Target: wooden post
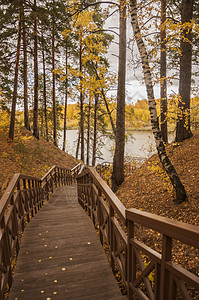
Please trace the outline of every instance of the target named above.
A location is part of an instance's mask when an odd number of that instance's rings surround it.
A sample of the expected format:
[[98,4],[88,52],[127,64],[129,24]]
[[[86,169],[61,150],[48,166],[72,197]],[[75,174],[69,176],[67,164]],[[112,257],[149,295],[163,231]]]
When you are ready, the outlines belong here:
[[160,295],[160,280],[161,268],[160,264],[156,262],[155,265],[155,286],[154,295],[155,300],[159,300],[160,298],[159,299]]
[[127,242],[127,291],[128,299],[133,299],[133,293],[130,287],[130,284],[134,282],[136,278],[136,258],[131,242],[130,244],[130,239],[134,237],[134,222],[127,220],[128,237]]
[[[56,188],[57,188],[57,177],[56,168],[54,168],[54,173],[52,177],[52,194],[54,190],[54,183]],[[54,175],[54,179],[53,181],[53,177]]]
[[31,204],[31,216],[33,217],[34,216],[34,212],[33,207],[34,206],[33,199],[32,195],[31,186],[30,180],[28,180],[29,195],[29,201]]
[[99,227],[99,234],[101,243],[103,246],[103,236],[101,231],[102,221],[102,215],[101,204],[100,199],[102,199],[102,194],[101,189],[98,188],[98,195],[97,210],[97,215]]
[[34,199],[33,202],[34,200],[33,204],[34,203],[35,215],[37,212],[37,202],[35,192],[35,188],[36,188],[34,180],[32,180],[32,186],[34,195]]
[[47,202],[49,199],[49,195],[50,191],[49,186],[48,177],[46,177],[45,181],[46,179],[46,188],[47,198]]
[[[21,217],[21,219],[22,233],[24,230],[24,211],[25,203],[24,205],[22,199],[22,195],[20,192],[19,197],[19,213]],[[24,194],[25,202],[26,202],[28,198],[27,189],[26,181],[27,180],[23,179],[23,184]]]
[[174,279],[172,275],[170,273],[170,278],[169,293],[169,299],[172,300],[176,300],[177,292],[177,287]]
[[112,206],[110,204],[109,209],[109,238],[110,250],[111,262],[111,266],[114,271],[114,260],[112,254],[112,253],[115,249],[114,248],[114,229],[112,221],[112,219],[114,216],[114,210]]
[[165,266],[166,262],[170,261],[172,257],[172,238],[169,237],[165,235],[163,235],[162,246],[162,256],[161,269],[160,288],[160,299],[164,300],[168,300],[169,298],[169,288],[170,278],[170,274],[168,270],[166,270]]

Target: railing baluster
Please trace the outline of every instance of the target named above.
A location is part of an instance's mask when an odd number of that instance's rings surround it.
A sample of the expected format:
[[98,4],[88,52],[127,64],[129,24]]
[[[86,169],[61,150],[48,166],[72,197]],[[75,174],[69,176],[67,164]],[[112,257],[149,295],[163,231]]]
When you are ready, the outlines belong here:
[[102,198],[102,193],[100,189],[98,189],[98,196],[97,211],[97,215],[99,226],[99,234],[101,243],[103,246],[103,236],[101,231],[102,229],[101,230],[102,222],[102,212],[101,203],[100,199]]
[[[78,175],[79,171],[84,169],[79,165],[71,171],[57,166],[51,168],[41,180],[29,176],[17,174],[3,197],[3,206],[0,201],[1,208],[0,213],[0,223],[2,235],[2,247],[0,256],[2,265],[1,290],[1,296],[5,289],[6,283],[11,284],[12,280],[11,263],[11,259],[15,249],[18,250],[18,233],[20,226],[24,226],[24,216],[27,215],[27,220],[30,221],[29,214],[35,215],[45,199],[49,199],[49,193],[54,191],[55,187],[73,183],[73,176],[77,177],[78,195],[79,202],[86,205],[93,220],[95,226],[99,228],[99,234],[101,243],[107,243],[110,249],[111,261],[111,267],[114,268],[117,264],[127,288],[128,298],[133,300],[133,294],[138,295],[142,299],[146,299],[144,292],[139,286],[141,281],[147,284],[147,290],[150,291],[150,298],[157,300],[172,300],[176,299],[177,287],[183,298],[187,298],[188,292],[185,283],[191,285],[195,288],[199,287],[199,280],[197,276],[182,268],[174,264],[171,253],[172,249],[172,238],[181,240],[181,241],[197,248],[199,247],[199,232],[197,227],[150,214],[145,212],[134,209],[126,209],[113,193],[110,189],[93,169],[88,168]],[[134,223],[139,224],[150,229],[155,230],[163,234],[162,243],[162,255],[151,249],[141,242],[138,242],[134,236]],[[153,289],[151,288],[148,276],[151,271],[155,271]],[[145,262],[142,255],[149,256],[150,264],[145,267]],[[136,270],[137,262],[140,266],[141,270]],[[125,232],[123,226],[127,226],[127,235]],[[20,180],[23,180],[23,189],[20,184]]]
[[111,266],[114,271],[114,261],[112,253],[115,249],[114,248],[115,244],[114,246],[114,228],[113,224],[112,219],[114,216],[114,211],[113,207],[109,204],[110,205],[109,208],[109,240],[110,248],[111,262]]
[[26,218],[29,223],[30,221],[30,212],[33,217],[41,207],[45,199],[49,199],[49,192],[53,192],[54,188],[55,187],[71,183],[71,175],[70,170],[55,166],[49,170],[42,180],[29,176],[21,174],[15,174],[2,197],[0,203],[0,227],[2,236],[1,241],[0,257],[1,259],[1,278],[0,297],[2,300],[7,283],[10,286],[12,282],[12,272],[11,263],[14,253],[18,254],[19,246],[18,236],[19,230],[24,230]]
[[160,298],[163,300],[167,300],[169,296],[169,290],[170,274],[168,270],[165,267],[166,262],[171,260],[172,258],[172,238],[165,235],[163,235],[162,242],[162,255],[161,270],[160,289]]
[[133,293],[131,287],[131,283],[135,281],[136,277],[136,259],[132,244],[130,243],[131,238],[134,238],[134,222],[130,221],[128,221],[127,226],[128,230],[127,255],[127,291],[128,299],[133,299]]

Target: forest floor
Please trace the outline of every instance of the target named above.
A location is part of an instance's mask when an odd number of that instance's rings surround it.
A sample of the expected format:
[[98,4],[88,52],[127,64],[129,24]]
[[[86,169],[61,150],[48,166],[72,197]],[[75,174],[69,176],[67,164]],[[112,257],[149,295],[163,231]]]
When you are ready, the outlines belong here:
[[15,137],[13,142],[8,142],[8,133],[6,129],[1,127],[0,130],[0,196],[2,195],[9,183],[9,182],[15,173],[21,173],[34,176],[40,178],[45,175],[52,166],[57,165],[71,169],[79,162],[75,158],[56,147],[53,143],[47,143],[44,139],[40,138],[39,140],[33,137],[32,133],[24,128],[20,128],[16,129]]
[[[148,159],[141,167],[136,169],[124,182],[117,192],[117,195],[121,202],[128,208],[134,208],[195,225],[199,226],[199,130],[196,130],[191,138],[178,145],[172,144],[167,146],[167,152],[170,159],[175,167],[186,190],[189,201],[178,205],[174,204],[175,195],[169,180],[162,168],[157,154]],[[59,165],[65,167],[71,168],[79,162],[76,159],[59,149],[51,143],[48,143],[42,138],[38,140],[31,135],[33,134],[24,129],[17,129],[14,141],[10,143],[7,138],[9,132],[0,126],[0,197],[15,173],[22,173],[27,174],[41,178],[53,165]],[[173,254],[173,258],[175,262],[180,264],[199,276],[199,250],[180,243],[179,241],[174,241]],[[161,234],[148,229],[136,226],[137,238],[158,252],[161,252]]]
[[[174,204],[175,194],[169,179],[162,169],[157,153],[154,155],[144,163],[141,167],[136,169],[132,174],[126,178],[124,182],[116,193],[121,202],[125,205],[126,208],[134,208],[180,221],[199,226],[199,130],[193,131],[193,137],[178,144],[172,144],[167,146],[167,153],[179,176],[186,190],[188,198],[187,202],[178,205]],[[199,250],[182,244],[178,241],[173,241],[174,246],[173,257],[176,262],[187,268],[197,275],[199,275]],[[143,241],[155,250],[161,253],[161,237],[160,233],[137,226],[137,238]]]

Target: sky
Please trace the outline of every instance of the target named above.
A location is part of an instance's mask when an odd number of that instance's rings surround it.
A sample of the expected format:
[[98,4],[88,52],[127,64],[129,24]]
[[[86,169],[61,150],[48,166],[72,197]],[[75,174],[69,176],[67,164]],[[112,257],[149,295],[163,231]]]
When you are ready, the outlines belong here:
[[[127,61],[126,84],[126,103],[135,103],[139,100],[143,99],[147,99],[146,88],[143,81],[143,77],[142,70],[141,66],[135,70],[130,62],[132,57],[131,51],[127,49]],[[117,73],[118,59],[118,53],[119,49],[118,42],[118,37],[115,33],[115,37],[109,48],[107,57],[109,61],[110,67],[110,72]],[[118,13],[114,13],[105,23],[104,28],[108,30],[110,29],[119,33],[119,18]],[[167,87],[168,95],[173,94],[178,94],[178,88],[176,84]],[[132,38],[133,34],[132,27],[128,18],[127,20],[127,39]],[[158,83],[154,87],[155,98],[160,98],[160,87]],[[116,95],[116,86],[111,92],[110,90],[109,94]],[[134,54],[138,54],[138,50],[134,48]],[[109,33],[113,34],[112,32]]]

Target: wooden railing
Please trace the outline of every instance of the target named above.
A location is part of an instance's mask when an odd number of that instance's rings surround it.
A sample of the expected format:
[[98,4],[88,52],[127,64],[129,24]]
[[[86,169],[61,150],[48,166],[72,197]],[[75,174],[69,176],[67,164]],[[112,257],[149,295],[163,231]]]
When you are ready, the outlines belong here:
[[[96,170],[105,182],[110,186],[111,186],[112,182],[111,180],[113,168],[113,163],[109,162],[105,162],[98,164],[95,168]],[[129,176],[135,171],[136,167],[141,165],[141,161],[143,164],[144,160],[145,159],[140,158],[140,162],[138,165],[138,163],[136,164],[137,160],[138,162],[139,157],[137,157],[136,159],[135,157],[135,162],[134,164],[125,162],[124,165],[124,175],[125,177]]]
[[3,299],[6,288],[11,286],[13,277],[12,272],[12,268],[13,260],[18,256],[20,238],[25,226],[43,205],[45,200],[49,199],[49,195],[53,192],[56,187],[62,185],[71,184],[72,180],[71,171],[67,169],[57,166],[53,166],[41,180],[37,178],[21,174],[15,174],[9,184],[0,201],[0,224],[1,228],[0,243],[0,266],[1,278],[0,299]]
[[77,175],[81,173],[85,167],[85,165],[81,163],[79,163],[79,164],[75,166],[75,167],[71,169],[71,173],[73,180],[75,180],[77,176]]
[[[125,283],[129,299],[134,299],[135,294],[140,299],[168,300],[179,299],[199,299],[199,277],[189,271],[174,263],[172,256],[172,241],[176,240],[189,245],[195,248],[199,248],[199,227],[155,215],[135,209],[126,209],[116,196],[110,189],[95,170],[91,168],[88,168],[77,176],[78,192],[78,198],[81,205],[85,208],[92,219],[95,226],[99,232],[101,243],[109,247],[112,268],[117,267]],[[157,231],[162,243],[160,252],[156,251],[139,240],[139,226],[144,226],[145,231],[146,229]]]
[[[78,190],[78,198],[80,203],[88,212],[95,226],[99,231],[101,243],[108,245],[110,253],[110,262],[114,270],[116,265],[125,283],[128,294],[128,298],[132,300],[135,295],[140,299],[152,299],[156,300],[179,299],[199,299],[199,280],[198,276],[174,263],[172,256],[172,241],[175,240],[185,243],[195,248],[199,248],[199,227],[172,220],[134,209],[127,210],[99,175],[93,168],[88,168],[81,164],[70,170],[56,166],[49,170],[41,180],[37,178],[21,174],[15,174],[8,187],[0,200],[0,224],[1,228],[0,247],[1,293],[0,298],[2,299],[7,285],[11,286],[12,280],[12,269],[13,259],[18,255],[20,238],[25,226],[37,212],[57,186],[71,184],[74,179],[77,178]],[[161,236],[162,244],[161,254],[139,240],[139,226],[157,231]],[[191,288],[191,296],[188,295]]]

